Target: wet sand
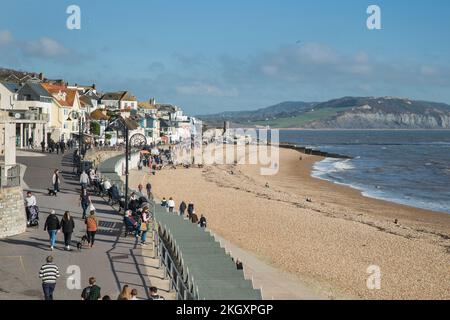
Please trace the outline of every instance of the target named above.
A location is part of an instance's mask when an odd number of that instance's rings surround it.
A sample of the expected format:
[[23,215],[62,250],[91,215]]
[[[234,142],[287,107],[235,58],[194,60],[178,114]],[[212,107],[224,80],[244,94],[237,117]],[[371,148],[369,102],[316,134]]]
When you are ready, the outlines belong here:
[[[450,215],[395,204],[362,196],[358,190],[310,177],[312,165],[321,157],[303,155],[294,150],[280,149],[280,162],[278,175],[261,177],[259,165],[212,165],[201,168],[181,169],[166,169],[151,177],[148,173],[134,171],[131,175],[132,186],[151,181],[156,198],[173,197],[178,205],[182,200],[195,203],[196,213],[206,215],[210,230],[239,247],[252,253],[266,263],[290,275],[330,298],[383,299],[450,299]],[[373,265],[379,266],[381,273],[381,288],[373,290],[367,288],[368,268]],[[312,202],[307,202],[305,198],[311,198]]]

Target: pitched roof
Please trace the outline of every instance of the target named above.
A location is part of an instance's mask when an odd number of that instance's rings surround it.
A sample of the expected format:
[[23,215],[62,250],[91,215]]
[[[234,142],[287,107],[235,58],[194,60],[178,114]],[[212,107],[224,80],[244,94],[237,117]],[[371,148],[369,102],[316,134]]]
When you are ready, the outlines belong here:
[[2,85],[7,88],[10,92],[15,93],[17,93],[21,87],[19,84],[11,82],[1,82]]
[[64,107],[73,107],[77,93],[78,93],[76,89],[68,89],[66,86],[49,84],[50,83],[45,83],[41,86],[46,90],[47,90],[58,103],[59,104]]
[[104,100],[117,100],[119,101],[125,93],[125,91],[120,91],[118,92],[108,92],[103,95],[101,99]]
[[150,104],[150,102],[148,101],[141,101],[143,102],[138,102],[138,107],[140,108],[152,110],[152,109],[156,110],[157,109],[155,105]]
[[30,87],[38,96],[51,98],[52,97],[49,93],[43,86],[41,83],[30,81],[28,81],[25,85]]
[[121,100],[128,101],[137,101],[135,97],[128,91],[120,91],[116,92],[109,92],[105,93],[102,97],[102,100],[112,100],[123,101]]
[[103,111],[99,109],[96,110],[90,113],[90,115],[91,119],[96,120],[108,120],[109,118],[105,115]]

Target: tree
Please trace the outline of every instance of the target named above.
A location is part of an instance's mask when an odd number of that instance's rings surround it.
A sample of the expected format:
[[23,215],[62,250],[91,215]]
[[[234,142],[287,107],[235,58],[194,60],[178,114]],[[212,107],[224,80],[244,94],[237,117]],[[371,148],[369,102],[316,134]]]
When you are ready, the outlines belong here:
[[90,130],[93,135],[95,135],[99,136],[100,134],[100,124],[98,122],[94,121],[92,121],[90,125]]

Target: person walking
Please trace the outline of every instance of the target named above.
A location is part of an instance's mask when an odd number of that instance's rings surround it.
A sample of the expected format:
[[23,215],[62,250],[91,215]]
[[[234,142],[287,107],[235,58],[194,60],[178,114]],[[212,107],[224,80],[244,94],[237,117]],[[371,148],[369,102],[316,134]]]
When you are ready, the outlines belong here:
[[29,191],[28,193],[27,191],[27,195],[25,198],[26,213],[27,219],[27,226],[30,226],[31,218],[32,218],[31,216],[32,210],[35,210],[35,208],[37,205],[37,201],[35,196]]
[[55,145],[57,155],[58,154],[59,154],[60,145],[59,142],[56,142]]
[[174,212],[175,204],[175,202],[172,197],[170,197],[167,203],[167,204],[169,211],[170,212]]
[[140,233],[141,231],[141,241],[140,245],[145,245],[146,243],[147,231],[148,233],[150,219],[150,215],[149,211],[147,207],[145,207],[144,209],[143,207],[142,213],[140,218],[141,222],[139,228]]
[[184,216],[185,212],[187,208],[187,206],[185,202],[183,201],[182,201],[179,207],[179,214],[182,216]]
[[200,219],[198,223],[199,226],[203,229],[205,229],[207,225],[207,223],[206,219],[203,214],[202,214]]
[[91,203],[91,198],[86,189],[82,188],[80,196],[80,206],[81,206],[83,211],[82,214],[82,219],[86,219],[86,213]]
[[150,182],[149,181],[146,185],[147,197],[150,201],[151,197],[151,194],[152,186]]
[[28,145],[29,149],[33,149],[34,148],[33,143],[33,139],[31,136],[28,140]]
[[50,249],[53,250],[56,242],[56,237],[57,233],[60,229],[60,222],[58,218],[55,213],[55,210],[51,210],[51,211],[49,215],[46,220],[44,227],[44,231],[47,231],[49,235],[50,241]]
[[96,234],[98,225],[97,224],[97,220],[95,215],[95,211],[91,211],[89,216],[85,221],[87,228],[87,235],[88,241],[90,248],[92,248],[94,244]]
[[142,194],[143,186],[141,183],[139,183],[138,188],[140,194]]
[[90,277],[88,281],[89,285],[89,286],[83,289],[81,296],[82,300],[100,300],[101,296],[101,289],[100,287],[96,285],[96,281],[95,277]]
[[60,145],[61,153],[64,154],[65,152],[65,150],[66,146],[64,141],[62,140],[61,139]]
[[57,278],[59,278],[59,269],[53,262],[53,256],[47,256],[45,264],[40,267],[39,277],[42,281],[42,286],[44,294],[45,300],[53,300],[53,294],[55,289],[56,283]]
[[189,218],[190,218],[194,211],[194,204],[190,202],[188,205],[187,209]]
[[70,211],[66,211],[61,221],[61,229],[63,233],[64,236],[65,250],[70,251],[71,251],[70,246],[72,236],[75,226],[74,220],[73,219],[69,212]]
[[86,189],[89,183],[89,178],[88,174],[84,171],[83,170],[80,176],[80,185],[82,189]]
[[197,224],[198,224],[199,220],[197,215],[196,214],[194,210],[192,213],[193,214],[191,214],[189,219],[190,219],[192,223]]
[[60,184],[60,180],[59,171],[58,169],[55,169],[52,179],[53,187],[55,194],[61,190],[59,188]]
[[41,143],[41,147],[42,153],[45,153],[45,143],[44,139]]

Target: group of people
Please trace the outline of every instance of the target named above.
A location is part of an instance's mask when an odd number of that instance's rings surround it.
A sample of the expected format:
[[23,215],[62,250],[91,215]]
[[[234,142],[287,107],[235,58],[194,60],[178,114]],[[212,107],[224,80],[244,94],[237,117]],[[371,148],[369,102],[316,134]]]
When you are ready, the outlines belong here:
[[[58,266],[54,262],[54,257],[50,255],[51,256],[46,257],[46,262],[41,267],[39,273],[39,277],[42,281],[42,286],[45,300],[54,300],[54,293],[57,280],[60,276],[59,270]],[[110,296],[101,294],[101,287],[97,285],[96,277],[90,277],[88,280],[88,286],[83,289],[81,295],[81,300],[112,300]],[[127,284],[123,288],[116,300],[140,300],[138,297],[138,291],[135,289],[131,289]],[[153,286],[149,288],[149,300],[164,300],[164,298],[158,294],[158,289]]]
[[63,155],[64,154],[66,149],[71,149],[75,147],[75,141],[71,139],[67,141],[67,143],[63,140],[54,142],[56,141],[49,139],[46,145],[45,141],[40,142],[42,152],[45,153],[46,151],[50,153],[55,153],[55,151],[58,155],[60,151]]
[[[196,224],[204,230],[207,226],[207,222],[205,217],[202,213],[199,219],[198,216],[195,212],[194,208],[194,204],[190,201],[187,205],[184,200],[180,203],[179,208],[179,212],[178,210],[179,215],[184,217],[186,216],[191,222]],[[161,206],[166,207],[170,213],[174,213],[176,204],[172,197],[171,197],[167,200],[164,196],[161,202]],[[188,213],[185,215],[186,211]]]

